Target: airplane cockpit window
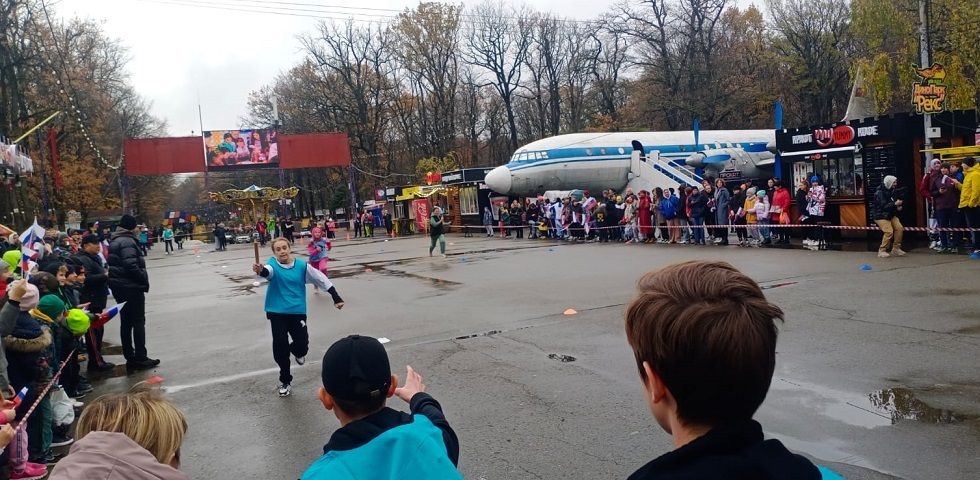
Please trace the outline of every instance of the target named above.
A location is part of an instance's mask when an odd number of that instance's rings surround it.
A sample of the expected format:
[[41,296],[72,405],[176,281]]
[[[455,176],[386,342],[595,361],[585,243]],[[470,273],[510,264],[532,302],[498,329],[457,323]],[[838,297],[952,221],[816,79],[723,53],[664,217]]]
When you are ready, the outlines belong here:
[[528,154],[526,153],[521,153],[518,159],[518,161],[527,161],[528,159]]

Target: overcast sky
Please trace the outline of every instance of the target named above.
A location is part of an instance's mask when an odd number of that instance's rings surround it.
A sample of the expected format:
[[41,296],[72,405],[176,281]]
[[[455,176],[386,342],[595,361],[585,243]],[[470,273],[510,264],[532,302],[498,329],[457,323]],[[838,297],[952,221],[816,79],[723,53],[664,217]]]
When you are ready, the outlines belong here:
[[[417,5],[417,0],[280,0],[263,2],[269,9],[298,16],[243,12],[240,8],[264,4],[250,0],[63,0],[51,3],[62,18],[77,16],[101,20],[108,35],[119,39],[129,50],[131,57],[129,68],[133,84],[139,93],[153,102],[153,114],[167,121],[170,136],[199,134],[198,103],[202,106],[204,130],[238,128],[244,112],[248,93],[271,82],[277,74],[298,63],[302,57],[296,35],[313,31],[318,21],[330,21],[302,15],[318,15],[346,18],[345,12],[392,15],[396,12],[355,10],[348,7],[400,9]],[[527,4],[539,11],[553,11],[570,18],[589,19],[604,13],[615,0],[529,0]],[[327,10],[334,13],[311,13],[298,10]],[[378,18],[359,16],[360,19]],[[181,5],[190,3],[201,6]]]

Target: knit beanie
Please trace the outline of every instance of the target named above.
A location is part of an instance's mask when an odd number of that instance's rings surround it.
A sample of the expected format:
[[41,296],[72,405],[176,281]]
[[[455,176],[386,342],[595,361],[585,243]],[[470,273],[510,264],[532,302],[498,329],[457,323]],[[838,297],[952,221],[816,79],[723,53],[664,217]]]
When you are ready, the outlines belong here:
[[766,197],[766,191],[764,190],[760,190],[756,193],[759,198],[763,198]]
[[55,294],[48,294],[41,298],[37,305],[38,310],[39,310],[53,320],[57,320],[60,315],[66,310],[64,301]]
[[20,301],[20,311],[28,311],[34,308],[38,305],[39,295],[39,290],[35,285],[28,283],[26,285],[26,290]]
[[3,261],[8,264],[8,269],[11,273],[19,264],[21,259],[22,253],[18,250],[11,250],[4,253],[2,257]]
[[757,190],[757,188],[755,187],[751,187],[747,189],[747,194],[751,196],[753,196],[756,194]]
[[69,310],[66,319],[66,323],[68,328],[74,335],[79,336],[84,334],[88,331],[91,321],[89,315],[80,309],[74,308]]
[[119,224],[119,226],[126,230],[132,230],[136,228],[137,224],[136,218],[131,215],[127,214],[121,217]]
[[883,180],[883,183],[886,188],[891,189],[897,180],[897,177],[890,175],[886,175]]

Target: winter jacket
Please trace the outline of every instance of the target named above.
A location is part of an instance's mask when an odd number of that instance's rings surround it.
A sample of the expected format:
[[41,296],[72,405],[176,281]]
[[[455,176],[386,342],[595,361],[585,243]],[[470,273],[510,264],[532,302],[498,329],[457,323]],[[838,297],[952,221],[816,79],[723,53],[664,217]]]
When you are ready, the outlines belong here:
[[[7,300],[0,309],[0,337],[5,337],[11,334],[15,327],[17,318],[20,312],[19,307],[19,302],[11,300]],[[8,363],[2,341],[0,343],[0,391],[6,392],[10,384],[7,371]]]
[[789,214],[791,205],[791,198],[788,190],[784,188],[781,188],[774,191],[771,203],[773,210],[778,209],[780,211],[771,213],[771,221],[778,224],[782,212]]
[[762,197],[762,199],[757,199],[754,206],[756,216],[757,220],[768,220],[768,216],[770,211],[770,204],[767,197]]
[[980,166],[975,166],[971,168],[964,165],[963,169],[964,173],[964,180],[958,188],[960,189],[960,195],[959,208],[973,208],[980,207]]
[[722,187],[717,189],[714,195],[715,205],[715,221],[717,225],[723,225],[728,224],[731,195],[727,188]]
[[774,480],[778,479],[817,480],[822,478],[821,471],[807,459],[791,452],[779,441],[774,439],[765,440],[760,424],[752,419],[713,428],[704,435],[649,462],[630,476],[628,480],[682,480],[689,479]]
[[660,210],[665,220],[673,220],[677,215],[679,200],[676,196],[671,195],[670,197],[665,198],[661,199],[660,204]]
[[692,194],[689,198],[690,210],[690,214],[692,218],[702,218],[706,215],[708,200],[706,196],[703,192],[698,191]]
[[329,441],[323,448],[324,454],[303,473],[302,480],[322,480],[348,478],[368,480],[421,479],[432,480],[463,479],[455,466],[458,461],[459,446],[457,437],[448,423],[438,403],[426,393],[416,393],[410,401],[411,414],[397,411],[387,407],[367,417],[350,423],[334,432]]
[[98,255],[91,255],[83,251],[74,256],[75,261],[83,266],[86,272],[84,286],[81,290],[79,299],[81,303],[93,302],[97,305],[104,305],[108,292],[108,273]]
[[114,290],[133,290],[145,292],[149,292],[149,281],[144,259],[133,232],[119,227],[113,234],[109,247],[109,257],[108,261],[109,269],[109,287]]
[[757,219],[755,207],[758,198],[754,195],[747,195],[746,199],[743,206],[743,211],[746,219],[746,223],[751,224],[757,224]]
[[897,214],[897,206],[895,205],[894,190],[886,188],[883,184],[876,189],[873,205],[873,220],[889,220]]
[[72,446],[67,456],[60,460],[51,473],[49,480],[73,480],[77,479],[94,480],[188,480],[189,477],[169,465],[162,464],[149,452],[123,433],[99,431],[93,431],[76,441]]
[[825,211],[826,197],[824,187],[818,184],[816,185],[812,185],[807,196],[808,200],[807,213],[813,216],[824,216]]
[[10,384],[17,390],[36,383],[43,383],[49,375],[46,353],[52,345],[52,336],[49,329],[44,326],[28,312],[19,312],[13,332],[2,339],[8,365],[7,371]]
[[[936,210],[953,210],[958,208],[960,195],[959,190],[955,187],[955,183],[951,177],[940,175],[934,178],[930,186],[930,191],[935,203]],[[941,188],[945,191],[940,192]]]

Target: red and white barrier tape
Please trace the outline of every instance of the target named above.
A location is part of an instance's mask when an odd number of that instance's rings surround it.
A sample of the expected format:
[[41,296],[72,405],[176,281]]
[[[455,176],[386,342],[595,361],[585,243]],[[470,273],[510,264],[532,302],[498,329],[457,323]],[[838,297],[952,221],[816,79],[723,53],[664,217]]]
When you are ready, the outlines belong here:
[[[854,226],[807,224],[735,224],[717,225],[713,224],[697,225],[689,224],[687,225],[651,225],[643,228],[655,229],[659,228],[668,229],[713,228],[731,228],[742,229],[765,228],[814,228],[821,229],[877,231],[881,228],[877,226]],[[915,227],[903,227],[903,231],[940,232],[980,232],[980,228],[947,227],[941,228]],[[520,226],[497,226],[492,226],[494,231],[519,229],[534,228],[528,225]],[[463,225],[454,225],[447,228],[456,228],[486,230],[487,226]],[[628,225],[618,225],[616,226],[592,227],[587,230],[623,229]],[[563,226],[562,230],[585,230],[585,227],[577,227]],[[640,228],[638,224],[633,227]]]
[[25,427],[29,418],[52,387],[56,384],[69,360],[73,357],[77,349],[73,349],[66,360],[62,361],[58,370],[49,382],[37,397],[35,401],[28,410],[17,425],[16,430],[18,431]]

